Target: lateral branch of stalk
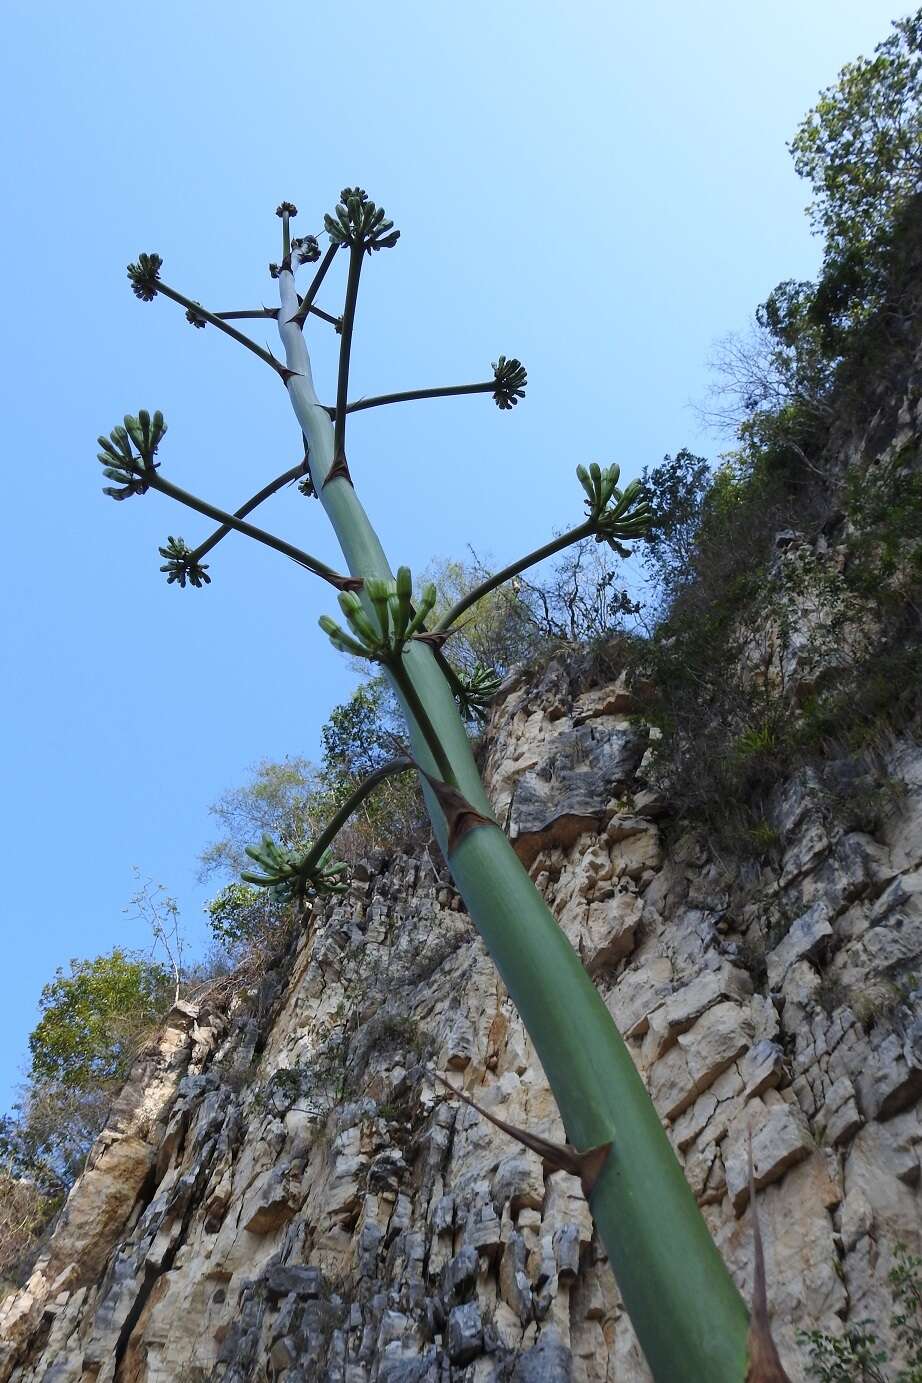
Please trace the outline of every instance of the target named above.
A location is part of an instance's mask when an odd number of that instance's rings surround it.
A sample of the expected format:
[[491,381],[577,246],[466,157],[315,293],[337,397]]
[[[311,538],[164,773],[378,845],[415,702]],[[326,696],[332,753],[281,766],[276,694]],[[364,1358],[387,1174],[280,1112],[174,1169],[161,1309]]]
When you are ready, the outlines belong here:
[[[488,381],[474,384],[427,388],[393,393],[365,398],[347,404],[345,410],[347,414],[381,406],[397,403],[435,398],[496,392],[497,384],[495,378]],[[328,410],[335,422],[337,416],[337,408]]]
[[472,606],[492,591],[530,567],[537,564],[567,547],[599,531],[596,518],[591,518],[497,572],[475,587],[451,607],[431,632],[448,635],[456,621]]
[[339,833],[365,799],[387,778],[411,771],[419,771],[414,761],[406,757],[398,757],[384,763],[367,775],[344,802],[312,845],[299,870],[303,878],[307,879]]
[[317,575],[340,591],[355,591],[361,589],[363,583],[362,579],[341,575],[316,558],[270,533],[246,522],[237,516],[226,512],[173,484],[155,471],[144,475],[148,485],[171,498],[218,523],[222,528],[239,532],[281,553],[301,566]]
[[[305,455],[302,461],[273,480],[253,496],[235,512],[232,517],[238,520],[244,519],[247,515],[286,485],[308,474],[308,463]],[[215,530],[213,534],[190,554],[190,561],[198,562],[234,529],[232,525],[225,523]]]

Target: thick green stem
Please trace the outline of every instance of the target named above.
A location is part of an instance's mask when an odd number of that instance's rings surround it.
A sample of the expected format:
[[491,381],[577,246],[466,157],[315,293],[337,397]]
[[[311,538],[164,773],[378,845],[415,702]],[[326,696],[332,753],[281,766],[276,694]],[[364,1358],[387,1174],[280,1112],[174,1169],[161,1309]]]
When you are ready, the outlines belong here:
[[531,566],[535,565],[565,548],[590,536],[596,531],[595,520],[589,520],[497,572],[469,592],[449,610],[436,626],[434,632],[447,632],[463,613],[490,592]]
[[497,388],[495,379],[477,384],[428,388],[369,397],[348,404],[345,410],[347,414],[372,408],[402,402],[492,392]]
[[150,487],[213,520],[225,527],[241,533],[281,553],[328,582],[339,590],[355,588],[355,583],[350,579],[336,572],[318,559],[269,533],[245,522],[171,483],[156,472],[148,480]]
[[[308,473],[306,458],[296,466],[291,468],[268,484],[253,496],[232,515],[233,519],[242,519],[278,491],[288,484]],[[210,537],[197,547],[191,555],[191,560],[199,561],[234,529],[230,524],[222,524]]]
[[[713,1242],[647,1092],[608,1011],[574,951],[500,829],[485,825],[466,832],[449,860],[457,885],[530,1035],[556,1097],[570,1141],[583,1150],[613,1140],[613,1148],[592,1195],[591,1208],[648,1361],[658,1383],[742,1383],[746,1370],[747,1311]],[[283,309],[278,320],[289,368],[297,372],[287,385],[296,415],[307,438],[312,481],[332,522],[352,574],[391,578],[385,553],[352,486],[340,476],[323,486],[335,453],[332,425],[314,390],[308,354],[301,332],[288,321],[295,298],[291,275],[279,275]],[[415,640],[405,651],[401,667],[438,738],[456,784],[476,811],[491,813],[449,685],[428,648]],[[398,682],[395,687],[405,710],[415,758],[425,770],[435,758]],[[447,849],[446,821],[426,784],[423,789],[438,840]]]
[[329,847],[360,805],[380,783],[389,777],[416,769],[415,762],[406,758],[396,758],[381,765],[364,778],[335,814],[314,843],[303,862],[302,870],[304,877],[308,877]]

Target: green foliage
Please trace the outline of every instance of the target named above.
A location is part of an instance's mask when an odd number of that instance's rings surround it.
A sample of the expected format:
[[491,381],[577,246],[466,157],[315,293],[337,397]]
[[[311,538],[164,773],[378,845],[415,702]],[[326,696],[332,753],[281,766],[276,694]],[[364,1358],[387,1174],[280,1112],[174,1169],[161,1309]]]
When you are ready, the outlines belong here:
[[[380,677],[363,682],[347,702],[335,708],[321,731],[322,755],[319,769],[302,758],[257,763],[247,784],[224,794],[211,809],[225,833],[201,855],[203,878],[221,874],[235,878],[248,869],[253,840],[269,839],[294,869],[311,843],[362,781],[385,762],[407,753],[399,729],[398,710],[388,684]],[[429,836],[417,785],[411,774],[386,778],[363,803],[335,841],[336,856],[352,863],[376,850]],[[206,909],[214,939],[236,955],[240,948],[273,949],[287,934],[291,919],[286,899],[273,891],[233,882],[217,894]],[[264,878],[277,872],[263,869]]]
[[811,182],[814,200],[809,210],[814,229],[826,237],[827,255],[862,249],[877,241],[892,226],[895,212],[905,198],[918,189],[922,171],[922,9],[893,24],[894,33],[875,48],[872,59],[861,57],[843,67],[837,84],[822,92],[816,107],[805,118],[790,145],[797,172]]
[[222,830],[222,836],[205,849],[200,857],[202,878],[207,878],[219,873],[234,879],[246,865],[246,846],[266,835],[294,848],[301,846],[323,827],[324,817],[320,799],[318,772],[308,760],[297,755],[280,761],[262,760],[252,768],[248,782],[226,792],[209,808]]
[[871,1322],[864,1320],[849,1328],[840,1336],[833,1336],[820,1331],[799,1332],[798,1341],[808,1354],[807,1377],[824,1383],[922,1383],[922,1283],[920,1277],[922,1258],[909,1252],[903,1245],[897,1245],[894,1254],[894,1266],[888,1276],[895,1309],[889,1322],[906,1364],[896,1372],[881,1367],[889,1363],[889,1353],[883,1348]]
[[16,1176],[33,1182],[49,1200],[61,1199],[82,1169],[89,1149],[103,1126],[114,1088],[110,1080],[78,1087],[65,1080],[33,1079],[23,1087],[12,1114],[0,1118],[0,1161]]
[[483,724],[488,717],[490,704],[501,686],[502,681],[501,677],[489,669],[478,665],[466,680],[460,680],[456,692],[461,711],[465,718]]
[[[462,677],[470,676],[478,666],[488,667],[502,675],[513,665],[527,661],[538,652],[543,643],[527,601],[523,597],[523,582],[514,580],[490,591],[467,611],[446,645],[446,654]],[[431,562],[425,577],[435,585],[437,598],[433,613],[434,622],[440,621],[451,607],[482,583],[490,574],[488,567],[472,555],[471,560],[447,559]]]
[[61,1204],[60,1196],[46,1194],[33,1181],[12,1174],[0,1156],[0,1302],[7,1291],[22,1285],[33,1260],[43,1231]]
[[71,960],[70,975],[59,969],[53,981],[43,988],[39,1004],[42,1016],[29,1038],[32,1078],[64,1082],[77,1089],[123,1079],[135,1055],[139,1042],[169,1006],[174,994],[170,977],[165,968],[134,957],[119,947],[90,961]]
[[808,1377],[827,1383],[887,1383],[886,1375],[877,1366],[886,1362],[887,1354],[878,1348],[877,1336],[870,1330],[870,1322],[862,1321],[841,1336],[832,1336],[819,1331],[805,1332],[799,1337],[801,1344],[809,1353]]
[[895,1264],[889,1275],[896,1310],[891,1318],[891,1326],[895,1333],[899,1345],[905,1354],[909,1368],[898,1376],[898,1383],[922,1383],[922,1275],[922,1257],[908,1252],[903,1245],[898,1245],[895,1251]]
[[922,473],[919,456],[904,448],[893,457],[868,472],[852,466],[846,478],[846,505],[855,531],[850,546],[847,580],[853,589],[880,599],[900,601],[916,597],[922,583]]
[[238,946],[256,946],[268,936],[276,932],[279,926],[281,909],[264,891],[244,883],[227,884],[206,906],[210,928],[216,941],[233,953]]
[[[920,558],[917,472],[886,468],[868,480],[850,479],[844,497],[850,556],[847,564],[815,551],[789,525],[804,515],[768,454],[756,451],[750,459],[717,472],[676,555],[661,556],[662,617],[650,640],[633,648],[633,663],[642,674],[646,716],[663,732],[655,750],[663,782],[681,818],[703,821],[739,848],[763,844],[759,827],[770,791],[792,768],[838,755],[873,750],[885,732],[912,724],[919,708],[920,649],[914,609]],[[775,549],[771,541],[778,529],[787,530],[786,545]]]
[[[389,684],[380,676],[360,684],[349,701],[335,708],[320,733],[323,750],[318,779],[318,808],[327,820],[339,809],[362,780],[388,760],[407,754],[399,711]],[[386,778],[364,802],[337,840],[336,851],[351,862],[372,851],[412,840],[419,842],[428,837],[428,828],[416,781],[410,774]]]
[[[652,638],[633,653],[649,698],[645,713],[663,731],[656,750],[661,778],[681,818],[701,821],[737,847],[764,852],[766,808],[772,790],[791,769],[810,761],[824,777],[824,763],[849,754],[872,755],[888,733],[918,723],[921,659],[918,610],[922,579],[922,463],[914,445],[870,466],[862,456],[841,476],[842,430],[859,435],[903,394],[917,338],[922,237],[919,233],[921,12],[899,25],[871,62],[852,64],[803,125],[793,145],[798,169],[815,183],[815,225],[827,235],[823,274],[817,284],[789,281],[779,285],[757,311],[757,339],[726,346],[720,365],[740,446],[711,478],[702,462],[683,453],[644,476],[654,514],[643,562],[657,599]],[[868,820],[884,809],[882,779],[866,792]],[[829,550],[826,533],[844,555]]]
[[0,1117],[0,1278],[21,1282],[37,1250],[42,1233],[63,1202],[104,1122],[113,1091],[125,1076],[140,1046],[172,1003],[173,985],[166,969],[119,949],[90,961],[71,961],[69,975],[59,969],[40,997],[41,1018],[30,1036],[31,1070],[13,1114]]
[[[905,297],[892,271],[917,238],[919,193],[922,189],[922,10],[894,23],[892,35],[876,47],[873,59],[860,58],[842,68],[837,85],[826,90],[799,128],[790,146],[798,173],[810,181],[815,199],[809,208],[814,230],[825,237],[823,269],[817,284],[787,282],[778,286],[759,311],[759,322],[774,342],[776,365],[788,376],[791,397],[816,399],[833,380],[832,366],[848,355],[867,367],[875,339],[890,343],[900,337]],[[911,282],[905,262],[896,278]]]
[[645,574],[653,590],[657,609],[666,610],[693,577],[696,541],[704,504],[712,486],[713,478],[708,461],[684,448],[672,456],[667,454],[660,465],[642,471],[642,484],[651,516],[643,536],[642,561]]
[[348,701],[334,708],[321,730],[323,757],[319,781],[325,791],[335,792],[340,789],[343,778],[358,780],[366,776],[402,750],[402,743],[390,722],[394,719],[393,709],[386,702],[387,684],[380,677],[361,684]]

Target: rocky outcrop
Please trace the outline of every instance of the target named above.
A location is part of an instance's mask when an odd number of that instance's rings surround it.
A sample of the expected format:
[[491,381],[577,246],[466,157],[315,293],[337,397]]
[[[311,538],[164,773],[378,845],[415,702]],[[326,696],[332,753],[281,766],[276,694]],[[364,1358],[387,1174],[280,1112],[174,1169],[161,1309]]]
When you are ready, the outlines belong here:
[[[0,1305],[0,1379],[26,1383],[178,1383],[182,1380],[340,1380],[344,1383],[414,1383],[449,1379],[639,1383],[648,1377],[576,1179],[547,1167],[433,1082],[438,1069],[503,1119],[559,1140],[559,1119],[530,1043],[445,873],[428,861],[396,856],[359,869],[348,896],[314,912],[290,954],[225,1012],[180,1005],[130,1081],[26,1289]],[[841,1330],[845,1321],[871,1318],[889,1344],[887,1274],[897,1242],[920,1250],[922,994],[916,987],[922,949],[922,754],[914,744],[894,745],[886,770],[903,798],[875,836],[838,825],[817,783],[805,773],[780,789],[771,810],[781,854],[773,869],[734,866],[691,835],[664,849],[658,796],[628,693],[618,684],[574,696],[565,667],[551,665],[539,685],[512,684],[494,715],[487,778],[496,808],[625,1035],[722,1251],[745,1295],[751,1291],[753,1240],[746,1155],[750,1130],[774,1332],[793,1380],[804,1378],[797,1329]]]

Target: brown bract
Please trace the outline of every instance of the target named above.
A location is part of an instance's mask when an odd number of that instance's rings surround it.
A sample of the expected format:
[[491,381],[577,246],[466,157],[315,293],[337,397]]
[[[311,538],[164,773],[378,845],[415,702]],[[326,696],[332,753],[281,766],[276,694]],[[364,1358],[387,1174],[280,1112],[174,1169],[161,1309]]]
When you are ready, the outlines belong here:
[[585,1151],[580,1151],[570,1144],[558,1144],[501,1120],[476,1103],[472,1098],[454,1087],[437,1072],[433,1072],[435,1079],[456,1096],[497,1127],[521,1144],[538,1154],[550,1169],[565,1171],[579,1178],[584,1195],[588,1201],[613,1144],[609,1142]]
[[472,806],[458,789],[426,773],[427,779],[434,793],[445,818],[448,829],[447,850],[449,857],[468,832],[480,826],[491,826],[499,829],[495,821],[479,812]]

